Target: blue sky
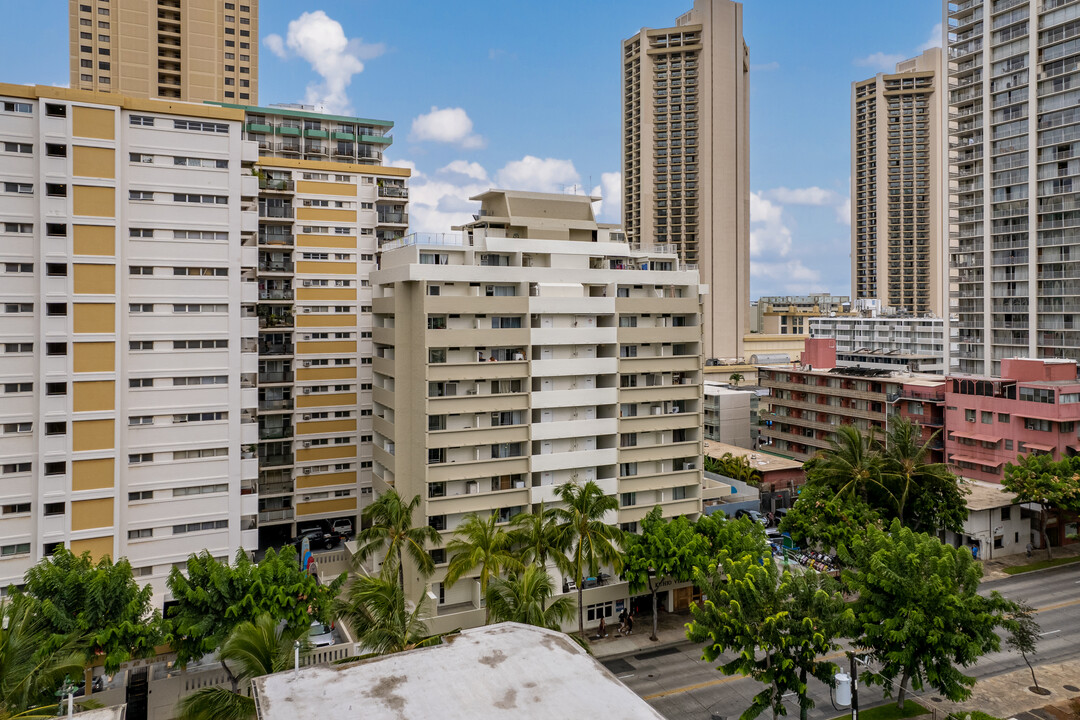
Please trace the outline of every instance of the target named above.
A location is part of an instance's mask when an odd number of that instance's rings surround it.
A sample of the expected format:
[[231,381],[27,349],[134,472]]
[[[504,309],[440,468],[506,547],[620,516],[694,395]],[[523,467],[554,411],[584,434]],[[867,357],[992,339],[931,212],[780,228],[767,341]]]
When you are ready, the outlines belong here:
[[[260,103],[320,100],[327,108],[396,122],[389,160],[414,167],[412,219],[420,230],[443,231],[469,215],[468,196],[492,186],[558,191],[576,187],[605,194],[600,218],[617,221],[620,124],[619,53],[621,40],[643,27],[669,26],[693,0],[471,0],[454,2],[427,0],[261,0]],[[752,296],[820,291],[849,294],[849,231],[845,209],[849,191],[849,82],[865,78],[919,52],[940,32],[941,4],[935,0],[882,0],[858,4],[844,0],[748,0],[744,4],[744,33],[751,52],[751,183],[753,198]],[[7,24],[0,28],[0,82],[68,84],[67,0],[22,3],[6,0]]]

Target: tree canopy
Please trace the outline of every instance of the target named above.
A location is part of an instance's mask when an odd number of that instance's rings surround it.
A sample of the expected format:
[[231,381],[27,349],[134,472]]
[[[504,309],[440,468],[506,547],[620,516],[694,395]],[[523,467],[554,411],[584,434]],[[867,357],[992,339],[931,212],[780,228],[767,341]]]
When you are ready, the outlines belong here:
[[440,643],[442,635],[430,635],[426,621],[426,597],[422,596],[410,609],[406,601],[404,592],[394,580],[379,576],[362,576],[355,579],[349,586],[343,598],[335,604],[336,614],[345,619],[353,629],[359,643],[374,654],[380,655],[394,653]]
[[851,538],[860,534],[870,525],[881,525],[881,516],[859,496],[837,497],[829,487],[809,484],[802,489],[795,506],[783,517],[779,526],[780,531],[791,535],[792,539],[800,545],[832,550],[850,542]]
[[899,679],[898,706],[902,708],[909,680],[916,691],[928,685],[953,702],[969,698],[975,679],[960,672],[986,653],[999,649],[1000,640],[994,629],[1004,625],[1012,604],[996,592],[984,597],[977,592],[983,570],[967,551],[944,544],[928,534],[915,533],[895,519],[887,531],[870,525],[862,536],[852,537],[850,547],[840,547],[841,560],[846,564],[842,577],[847,590],[859,596],[853,605],[855,620],[851,633],[854,644],[881,665],[879,671],[864,674],[865,682],[884,685],[885,692],[890,695],[893,681]]
[[0,717],[38,718],[55,716],[56,698],[55,693],[66,677],[77,678],[83,674],[86,655],[78,649],[82,639],[73,633],[58,644],[43,620],[24,597],[17,597],[0,604]]
[[107,672],[115,673],[122,663],[131,659],[152,656],[162,637],[160,614],[151,608],[152,588],[148,585],[140,586],[136,583],[131,566],[125,558],[113,564],[109,556],[93,563],[89,552],[78,556],[62,546],[48,560],[37,563],[25,573],[25,587],[20,592],[33,615],[40,619],[40,627],[47,635],[45,642],[53,649],[65,646],[72,636],[88,657],[102,656]]
[[512,573],[508,578],[493,578],[487,588],[486,605],[490,612],[490,617],[496,622],[515,622],[543,627],[560,631],[562,623],[573,619],[575,607],[572,599],[564,595],[552,600],[555,588],[551,578],[543,568],[536,564],[528,564],[519,572]]
[[176,602],[165,619],[168,637],[181,665],[210,653],[222,645],[236,627],[245,622],[253,622],[264,612],[278,622],[283,621],[290,631],[306,630],[314,619],[326,621],[333,601],[345,580],[345,573],[328,585],[321,585],[316,578],[301,569],[294,550],[286,548],[279,554],[270,548],[259,564],[251,561],[243,550],[239,550],[232,564],[218,561],[206,551],[188,558],[186,577],[175,567],[166,582]]
[[1049,454],[1034,454],[1026,456],[1019,456],[1016,464],[1006,463],[1002,484],[1003,488],[1014,494],[1016,503],[1032,503],[1040,506],[1039,530],[1048,558],[1052,558],[1052,550],[1047,531],[1048,523],[1048,512],[1051,508],[1065,511],[1080,512],[1080,457],[1069,457],[1056,462]]
[[355,559],[359,563],[373,556],[377,551],[386,550],[381,570],[384,577],[391,577],[396,573],[399,584],[404,591],[404,557],[408,557],[422,575],[429,576],[436,568],[427,548],[440,544],[439,532],[425,523],[414,527],[413,520],[421,503],[419,493],[407,502],[393,489],[389,489],[362,511],[363,528],[356,537],[358,549]]

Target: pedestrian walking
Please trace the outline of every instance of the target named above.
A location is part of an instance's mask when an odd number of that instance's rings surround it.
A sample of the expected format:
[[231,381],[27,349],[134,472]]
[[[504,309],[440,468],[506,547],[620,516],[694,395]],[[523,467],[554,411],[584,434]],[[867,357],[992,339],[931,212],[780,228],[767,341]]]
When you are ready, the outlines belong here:
[[1026,546],[1026,557],[1030,559],[1032,557],[1033,549],[1033,544],[1029,541]]
[[632,613],[627,615],[626,622],[626,635],[632,634],[633,628],[633,617]]
[[620,634],[625,634],[628,614],[624,609],[619,616],[619,626],[617,630]]

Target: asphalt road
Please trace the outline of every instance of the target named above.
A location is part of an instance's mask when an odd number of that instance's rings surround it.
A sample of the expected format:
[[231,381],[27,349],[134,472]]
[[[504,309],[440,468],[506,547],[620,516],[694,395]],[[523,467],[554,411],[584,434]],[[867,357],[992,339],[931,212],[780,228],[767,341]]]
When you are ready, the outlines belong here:
[[[701,660],[700,646],[688,642],[603,663],[629,687],[667,718],[686,720],[710,720],[713,713],[728,718],[737,718],[751,703],[753,696],[762,689],[762,685],[744,677],[725,677],[712,665]],[[983,592],[995,590],[1012,599],[1025,599],[1039,611],[1037,615],[1043,634],[1034,663],[1052,663],[1080,656],[1080,565],[1069,565],[1054,569],[1025,574],[1012,578],[982,584]],[[1004,651],[985,656],[966,673],[979,677],[990,677],[1027,667],[1020,654]],[[809,720],[821,720],[839,715],[845,710],[832,707],[828,687],[815,680],[810,680],[810,694],[817,706],[809,712]],[[868,707],[883,700],[882,689],[859,686],[860,707]],[[792,700],[788,706],[789,716],[798,717],[798,704]],[[841,651],[831,659],[843,666],[847,662]],[[932,702],[934,694],[927,690],[922,697]]]

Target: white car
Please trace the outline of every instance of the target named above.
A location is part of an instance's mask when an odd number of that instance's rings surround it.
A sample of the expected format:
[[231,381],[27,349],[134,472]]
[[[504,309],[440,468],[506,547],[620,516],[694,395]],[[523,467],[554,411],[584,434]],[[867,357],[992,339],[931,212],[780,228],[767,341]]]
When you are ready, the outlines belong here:
[[331,526],[331,530],[336,533],[346,536],[352,536],[353,532],[353,524],[351,520],[344,519],[334,520]]
[[313,621],[309,630],[308,641],[314,647],[326,647],[335,644],[332,627],[325,625],[318,621]]

